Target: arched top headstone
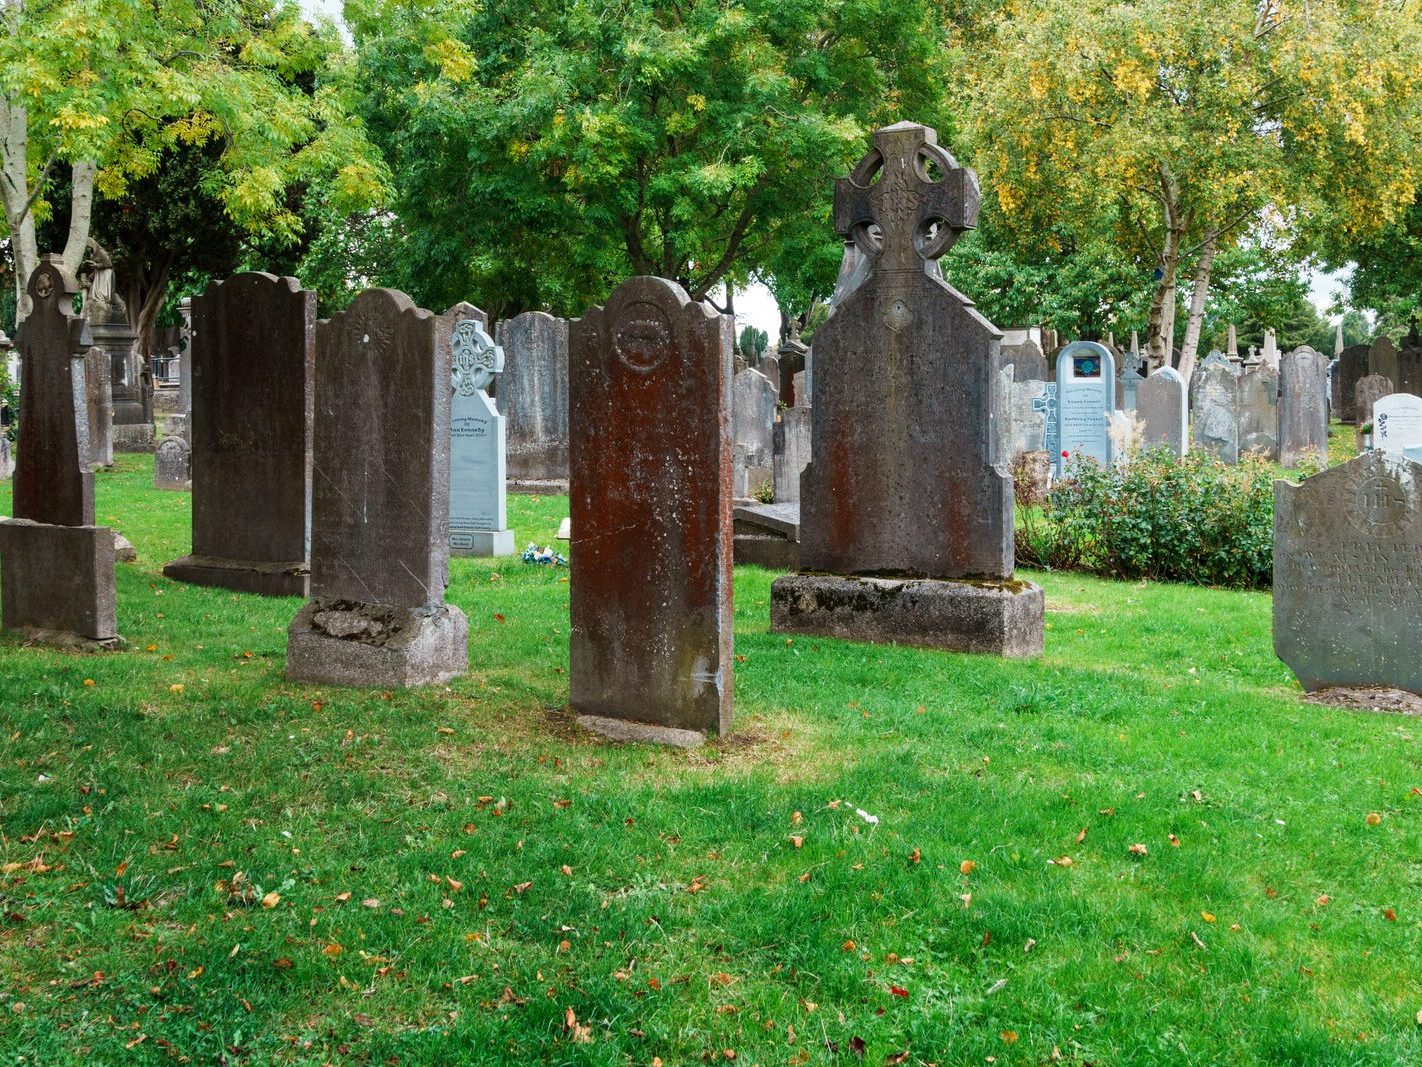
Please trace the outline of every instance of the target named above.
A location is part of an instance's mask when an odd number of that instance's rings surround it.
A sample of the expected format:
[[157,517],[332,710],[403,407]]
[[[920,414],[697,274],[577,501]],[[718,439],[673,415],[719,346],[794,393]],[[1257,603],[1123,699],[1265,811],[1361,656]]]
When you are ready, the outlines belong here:
[[671,280],[642,275],[623,282],[613,293],[604,307],[590,309],[585,318],[601,335],[599,357],[605,372],[614,377],[630,376],[632,380],[658,378],[664,373],[685,371],[685,361],[707,343],[697,337],[698,331],[705,337],[719,335],[721,316],[705,303],[692,300],[681,286]]

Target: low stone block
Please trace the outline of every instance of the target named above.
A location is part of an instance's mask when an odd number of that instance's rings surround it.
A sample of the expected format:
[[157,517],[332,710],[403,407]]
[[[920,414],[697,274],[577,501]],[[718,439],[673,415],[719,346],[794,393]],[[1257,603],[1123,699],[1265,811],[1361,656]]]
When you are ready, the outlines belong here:
[[462,610],[447,603],[433,609],[412,609],[317,597],[305,604],[288,628],[286,678],[291,681],[373,688],[402,688],[441,683],[468,672],[468,622]]
[[633,721],[590,715],[580,715],[576,718],[580,725],[591,732],[611,741],[644,743],[686,748],[700,747],[706,741],[703,732],[648,724]]
[[168,578],[197,585],[223,588],[269,596],[306,596],[309,590],[310,568],[305,561],[270,562],[237,560],[189,554],[164,566],[163,573]]
[[736,564],[750,564],[783,571],[794,571],[799,569],[799,502],[746,505],[736,506],[733,511],[733,557]]
[[492,531],[475,531],[463,530],[450,532],[450,555],[466,557],[500,557],[516,555],[514,536],[514,531],[507,529]]
[[116,626],[115,557],[113,530],[95,526],[76,527],[47,525],[19,519],[0,521],[0,623],[5,629],[25,634],[33,642],[61,647],[96,650],[118,647],[121,643]]
[[114,424],[112,428],[112,442],[113,451],[123,453],[154,453],[157,439],[156,428],[153,423],[139,423],[137,424]]
[[1043,591],[1035,584],[1021,580],[964,581],[863,577],[797,573],[776,579],[771,590],[771,631],[822,636],[874,643],[888,643],[1007,656],[1034,656],[1043,652]]

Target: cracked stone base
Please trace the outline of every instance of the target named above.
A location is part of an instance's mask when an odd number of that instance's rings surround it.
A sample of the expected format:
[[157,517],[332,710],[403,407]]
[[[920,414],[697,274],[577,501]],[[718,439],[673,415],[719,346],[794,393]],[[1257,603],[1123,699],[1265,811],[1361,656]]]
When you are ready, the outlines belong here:
[[127,642],[119,635],[104,639],[94,639],[68,631],[46,629],[31,627],[18,627],[12,631],[22,637],[24,644],[43,646],[63,651],[83,653],[101,653],[122,650],[127,647]]
[[468,672],[468,622],[461,609],[447,604],[433,610],[417,610],[320,598],[307,602],[289,626],[285,677],[290,681],[372,688],[395,689],[442,683]]
[[873,643],[888,643],[1016,657],[1039,655],[1043,650],[1044,600],[1041,588],[1026,581],[978,582],[793,574],[776,579],[771,590],[771,631],[779,633],[817,635]]
[[0,623],[7,630],[23,634],[27,642],[74,650],[93,650],[117,648],[115,572],[115,536],[111,528],[54,526],[9,518],[0,524],[0,598],[3,602]]
[[451,531],[449,541],[451,555],[465,557],[501,557],[515,555],[514,532],[508,529],[496,531],[469,531],[465,530]]
[[171,579],[197,585],[223,588],[269,596],[307,596],[309,591],[309,565],[303,561],[283,561],[275,562],[239,560],[197,555],[189,555],[173,561],[163,568],[163,574]]
[[621,742],[636,742],[658,744],[682,748],[700,747],[705,741],[705,735],[698,731],[674,728],[591,715],[579,715],[576,720],[584,728],[609,740]]

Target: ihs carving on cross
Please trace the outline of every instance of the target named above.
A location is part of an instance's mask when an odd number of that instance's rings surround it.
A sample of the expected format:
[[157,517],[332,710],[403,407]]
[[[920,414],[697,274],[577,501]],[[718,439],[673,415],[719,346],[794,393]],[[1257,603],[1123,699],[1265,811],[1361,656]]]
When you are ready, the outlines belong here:
[[[905,121],[876,131],[873,149],[862,159],[849,178],[835,182],[835,223],[838,234],[851,240],[871,262],[874,273],[919,270],[945,253],[963,232],[976,226],[981,193],[974,171],[958,166],[952,155],[937,143],[934,129]],[[929,173],[930,163],[940,172],[937,178]]]

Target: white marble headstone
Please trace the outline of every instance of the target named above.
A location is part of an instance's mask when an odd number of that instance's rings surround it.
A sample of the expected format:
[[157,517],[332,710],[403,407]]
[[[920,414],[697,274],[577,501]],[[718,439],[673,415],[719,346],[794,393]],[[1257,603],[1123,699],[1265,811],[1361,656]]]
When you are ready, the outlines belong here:
[[507,529],[506,465],[507,461],[506,422],[485,390],[504,366],[504,350],[496,345],[480,323],[472,319],[459,322],[452,331],[452,384],[449,545],[453,552],[474,555],[508,555],[514,552],[512,532]]
[[1405,454],[1408,449],[1422,447],[1422,398],[1408,393],[1395,393],[1383,397],[1374,404],[1372,417],[1373,425],[1373,448],[1389,453]]

